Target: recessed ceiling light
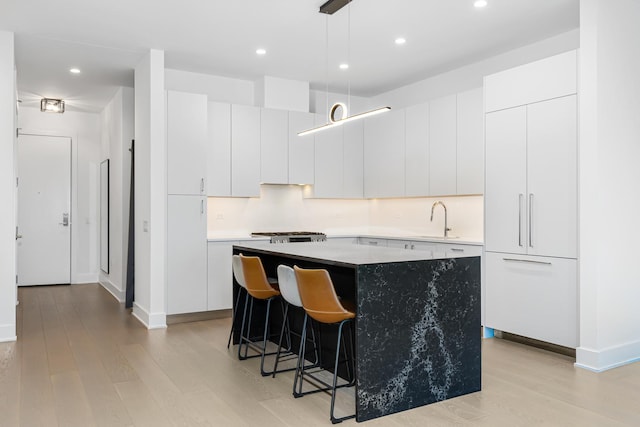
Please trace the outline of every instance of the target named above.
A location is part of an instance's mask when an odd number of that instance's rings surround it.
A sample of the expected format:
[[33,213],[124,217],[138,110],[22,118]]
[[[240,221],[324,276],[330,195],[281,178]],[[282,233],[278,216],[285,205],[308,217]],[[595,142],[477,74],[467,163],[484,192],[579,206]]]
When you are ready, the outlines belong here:
[[69,71],[70,73],[75,74],[80,74],[81,72],[81,70],[77,68],[71,68]]
[[349,68],[349,65],[345,63],[343,63],[339,65],[339,68],[343,70],[345,70]]
[[474,3],[474,7],[479,8],[483,8],[487,6],[487,1],[485,0],[476,0]]
[[260,48],[256,50],[256,54],[260,55],[264,55],[266,54],[266,50],[262,48]]
[[402,45],[406,43],[406,39],[401,37],[395,39],[395,44],[400,45]]

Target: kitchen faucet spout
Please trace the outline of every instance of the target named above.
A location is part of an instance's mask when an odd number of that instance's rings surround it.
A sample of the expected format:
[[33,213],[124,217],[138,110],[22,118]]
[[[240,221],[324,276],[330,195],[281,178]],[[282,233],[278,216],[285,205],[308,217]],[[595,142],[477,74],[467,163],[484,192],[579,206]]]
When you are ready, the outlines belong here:
[[439,205],[443,206],[445,218],[444,223],[444,238],[448,238],[448,232],[451,230],[448,227],[447,209],[445,204],[441,201],[437,201],[432,204],[430,220],[432,223],[433,219],[435,207]]

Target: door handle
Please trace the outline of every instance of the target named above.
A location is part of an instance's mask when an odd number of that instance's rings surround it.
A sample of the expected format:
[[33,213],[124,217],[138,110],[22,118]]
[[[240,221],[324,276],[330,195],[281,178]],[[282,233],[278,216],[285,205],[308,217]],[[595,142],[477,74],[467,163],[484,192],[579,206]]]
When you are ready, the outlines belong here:
[[529,245],[532,249],[533,247],[532,233],[532,229],[533,219],[532,221],[533,213],[533,204],[534,194],[530,192],[529,199]]
[[523,246],[522,243],[522,203],[524,198],[524,194],[520,193],[519,196],[519,202],[518,200],[519,205],[518,226],[518,244],[521,248]]
[[204,214],[204,200],[201,200],[201,207],[200,211],[201,215]]
[[553,264],[551,262],[547,262],[530,260],[511,258],[503,258],[504,261],[509,262],[515,262],[532,264],[551,265]]
[[200,189],[200,193],[203,194],[204,192],[204,178],[201,178]]
[[67,213],[63,213],[63,215],[62,222],[58,224],[64,226],[66,227],[69,226],[69,214]]
[[17,240],[22,238],[23,237],[20,233],[19,235],[18,228],[17,226],[16,228],[16,232],[15,239]]

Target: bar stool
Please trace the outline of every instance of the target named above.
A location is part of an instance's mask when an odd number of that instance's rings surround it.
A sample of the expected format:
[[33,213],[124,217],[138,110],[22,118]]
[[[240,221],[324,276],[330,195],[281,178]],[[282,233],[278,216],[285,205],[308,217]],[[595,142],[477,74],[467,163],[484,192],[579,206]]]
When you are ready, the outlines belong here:
[[[266,348],[269,335],[269,326],[271,303],[281,295],[276,284],[271,284],[267,278],[260,258],[256,256],[245,256],[239,255],[241,261],[243,274],[247,292],[240,335],[240,340],[238,350],[238,356],[241,361],[251,357],[261,356],[260,373],[264,376],[270,375],[274,372],[268,372],[264,370],[264,366],[265,356],[277,354],[274,352],[267,353]],[[264,332],[261,346],[257,346],[256,342],[252,340],[250,332],[254,302],[256,300],[265,300],[267,304],[264,325]],[[247,355],[249,347],[257,352],[257,355],[249,356]],[[248,311],[249,301],[251,296],[250,306]],[[247,327],[245,336],[245,324]],[[241,353],[244,347],[244,355]],[[247,310],[249,315],[247,320]]]
[[[289,334],[298,336],[302,339],[303,330],[299,334],[292,331],[290,327],[286,328],[289,322],[288,318],[289,310],[291,306],[302,309],[302,304],[298,288],[295,272],[291,267],[284,265],[279,265],[277,269],[277,273],[280,292],[285,304],[284,317],[279,339],[278,348],[274,364],[273,377],[275,377],[276,373],[297,370],[300,363],[300,353],[296,354],[297,360],[296,367],[286,369],[278,370],[278,366],[282,352],[282,341],[285,334],[285,329],[289,329]],[[313,364],[304,368],[310,369],[319,366],[319,354],[314,332],[312,328],[312,341],[314,349],[315,360]],[[293,388],[295,394],[296,386],[295,381]],[[290,350],[288,355],[294,355]],[[304,363],[304,355],[301,362]],[[291,349],[291,342],[288,347]],[[307,315],[305,311],[305,320]],[[302,346],[302,340],[299,345]]]
[[[339,418],[334,417],[335,396],[337,388],[353,386],[355,382],[355,373],[353,369],[349,369],[349,364],[347,360],[347,370],[349,378],[348,382],[339,386],[337,384],[340,349],[342,343],[344,348],[346,357],[346,343],[343,343],[343,326],[355,319],[355,305],[346,301],[340,301],[336,293],[331,279],[326,269],[304,269],[294,266],[295,272],[302,304],[306,314],[318,323],[338,325],[338,335],[336,345],[336,351],[332,384],[330,385],[310,373],[306,374],[315,381],[323,384],[327,388],[319,388],[312,392],[323,391],[331,391],[330,421],[335,424],[344,420],[354,418],[355,414]],[[301,387],[305,369],[304,362],[299,362],[294,384],[299,380]],[[299,357],[304,359],[307,317],[304,318],[302,343]],[[352,336],[349,332],[352,356],[354,353]],[[296,394],[294,390],[294,396],[299,397],[302,393]]]
[[246,286],[242,269],[242,264],[239,255],[232,255],[232,267],[233,275],[236,281],[240,286],[234,307],[234,310],[232,316],[232,322],[228,340],[227,348],[229,348],[235,328],[234,327],[236,321],[238,310],[239,305],[243,291],[246,292]]

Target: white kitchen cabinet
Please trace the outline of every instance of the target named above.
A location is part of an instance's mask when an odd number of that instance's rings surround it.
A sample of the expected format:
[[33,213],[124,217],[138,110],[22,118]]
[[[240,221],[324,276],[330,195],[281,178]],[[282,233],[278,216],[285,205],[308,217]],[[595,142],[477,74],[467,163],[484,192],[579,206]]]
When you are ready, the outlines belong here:
[[[336,198],[341,197],[343,190],[343,169],[344,165],[343,146],[343,126],[339,126],[331,128],[315,133],[315,175],[313,193],[314,198]],[[325,124],[325,116],[320,114],[316,114],[316,127]]]
[[366,119],[364,125],[364,194],[366,198],[403,197],[405,192],[405,110],[401,109],[382,114]]
[[259,197],[260,193],[261,165],[260,134],[260,108],[252,106],[238,105],[232,105],[231,123],[232,127],[231,138],[232,143],[231,172],[232,196],[239,197]]
[[[406,108],[405,141],[405,196],[409,197],[424,196],[429,195],[429,104],[425,103]],[[482,119],[482,113],[479,118]]]
[[486,264],[485,326],[551,343],[573,348],[577,347],[577,260],[571,259],[518,255],[487,252],[485,259]]
[[456,157],[457,185],[456,191],[457,195],[480,194],[484,193],[484,158],[483,89],[479,88],[457,94],[457,153]]
[[[356,121],[325,130],[316,134],[315,141],[315,177],[313,193],[314,198],[363,198],[363,121]],[[316,115],[316,126],[325,124],[325,115]]]
[[498,251],[521,254],[526,253],[526,227],[525,223],[526,173],[527,162],[526,153],[526,127],[527,119],[525,106],[510,109],[487,114],[485,119],[486,133],[486,151],[485,166],[486,170],[485,207],[485,246],[487,251]]
[[231,105],[227,103],[208,102],[208,130],[207,153],[207,196],[213,196],[227,197],[231,196]]
[[456,131],[456,107],[457,103],[456,94],[430,101],[429,107],[429,196],[456,195],[457,164]]
[[364,122],[362,120],[347,123],[342,126],[343,130],[343,174],[342,197],[347,198],[362,198],[364,194],[364,164],[363,160],[364,150]]
[[206,196],[174,195],[169,195],[167,201],[167,314],[174,314],[207,311],[207,244],[206,237],[207,223]]
[[207,143],[207,95],[196,94],[172,91],[167,91],[167,188],[168,194],[206,195]]
[[290,111],[288,114],[288,163],[289,176],[288,179],[289,184],[313,184],[315,176],[315,142],[315,138],[314,134],[303,136],[298,136],[299,131],[300,132],[314,127],[315,114],[311,113]]
[[232,290],[233,292],[232,265],[232,246],[240,242],[208,242],[208,248],[207,252],[208,260],[207,302],[207,310],[218,310],[231,309],[233,301]]
[[482,256],[482,246],[473,245],[469,245],[450,243],[438,243],[434,252],[443,253],[448,256],[452,255]]
[[345,244],[346,245],[358,244],[358,238],[356,237],[327,237],[327,241],[333,243]]
[[527,109],[527,148],[528,222],[528,254],[573,258],[577,255],[577,98],[573,95],[529,105]]
[[573,95],[529,105],[486,114],[486,184],[485,195],[486,229],[485,239],[487,251],[576,258],[577,250],[577,96]]
[[283,110],[260,108],[260,145],[261,177],[260,182],[270,184],[288,184],[289,148],[289,141],[288,112]]
[[485,102],[485,113],[518,106],[525,105],[577,93],[577,51],[573,50],[485,77],[484,84],[486,97]]

